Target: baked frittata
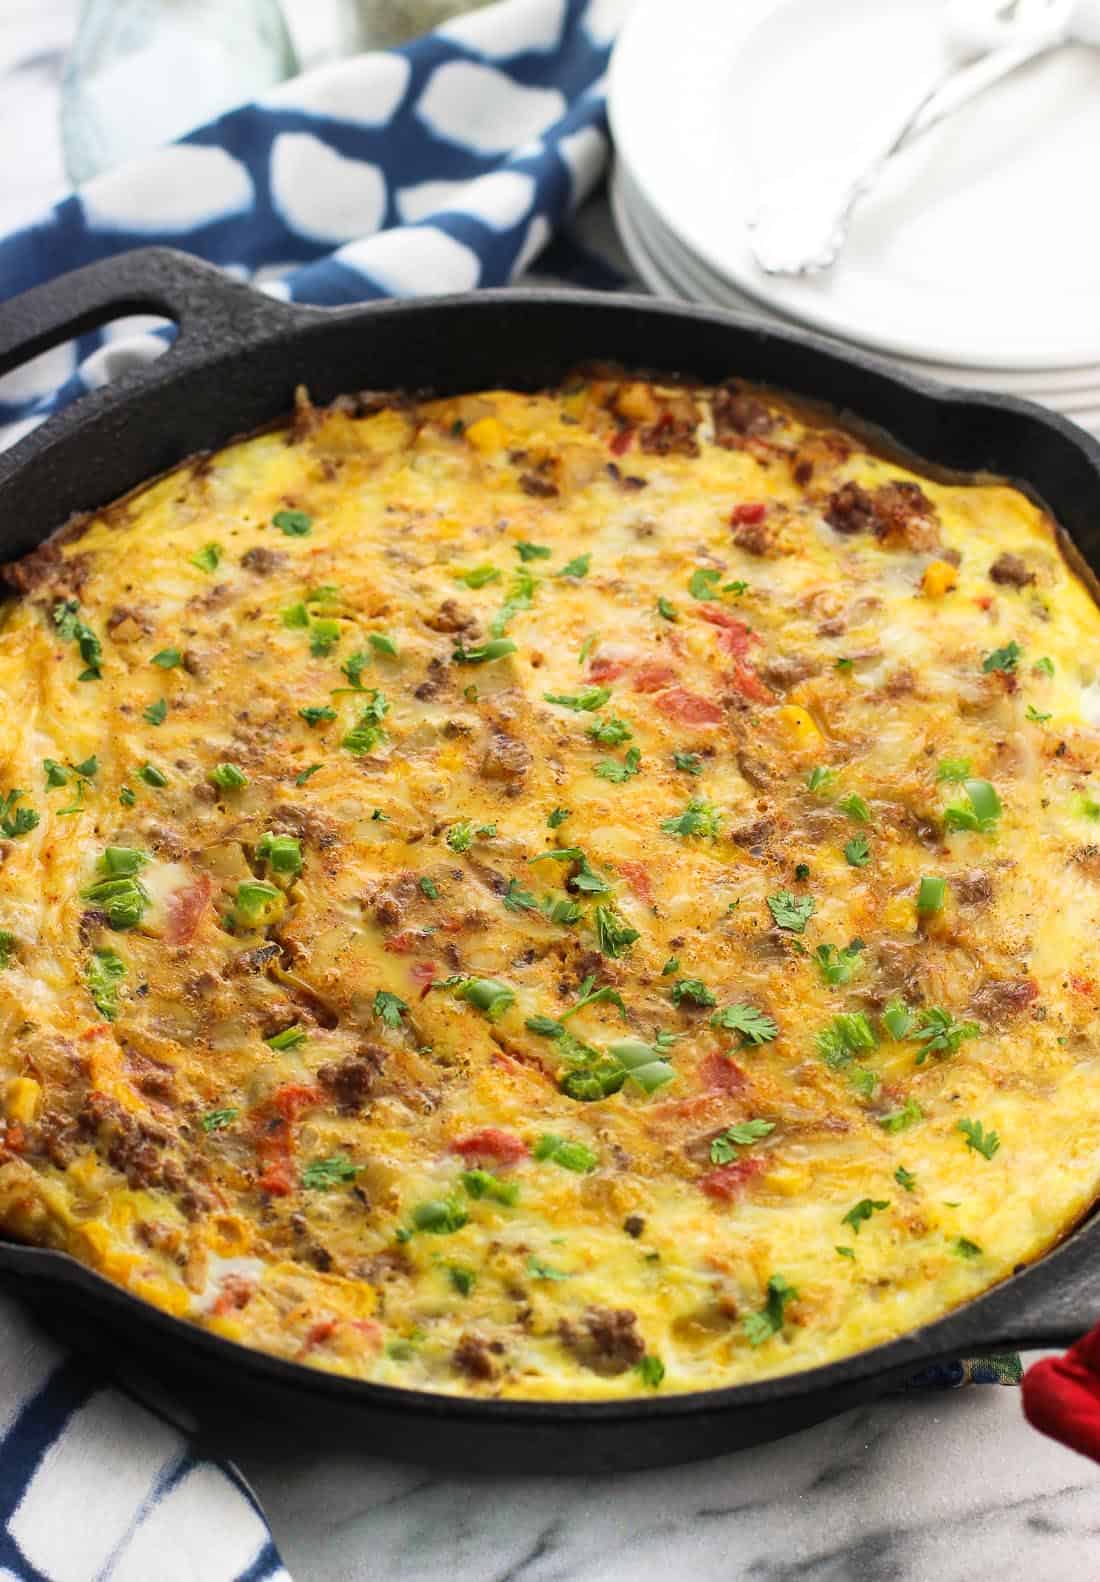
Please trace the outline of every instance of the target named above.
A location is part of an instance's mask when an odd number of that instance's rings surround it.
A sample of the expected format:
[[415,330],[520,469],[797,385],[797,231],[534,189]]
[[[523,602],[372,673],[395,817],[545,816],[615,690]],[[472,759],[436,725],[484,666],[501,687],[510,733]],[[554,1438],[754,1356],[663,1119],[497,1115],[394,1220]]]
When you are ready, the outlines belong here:
[[365,395],[316,410],[302,392],[292,423],[196,460],[66,530],[8,571],[0,650],[4,721],[0,791],[0,1224],[10,1236],[63,1249],[152,1304],[247,1345],[341,1374],[453,1394],[587,1399],[728,1385],[834,1360],[942,1315],[1040,1254],[1092,1204],[1100,1176],[1100,782],[1100,614],[1040,507],[1006,484],[926,478],[791,403],[732,384],[711,390],[602,372],[533,395],[500,390],[436,401]]

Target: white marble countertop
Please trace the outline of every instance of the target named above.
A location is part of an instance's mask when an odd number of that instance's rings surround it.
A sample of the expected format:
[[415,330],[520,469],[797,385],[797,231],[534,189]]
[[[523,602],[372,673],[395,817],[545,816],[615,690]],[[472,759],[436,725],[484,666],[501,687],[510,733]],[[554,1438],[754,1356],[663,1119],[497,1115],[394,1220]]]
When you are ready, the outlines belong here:
[[[976,1387],[947,1393],[892,1399],[764,1448],[682,1468],[613,1477],[502,1478],[450,1477],[335,1444],[322,1461],[242,1425],[216,1447],[235,1460],[256,1490],[295,1582],[439,1582],[679,1582],[794,1582],[969,1582],[976,1577],[1073,1582],[1100,1575],[1100,1469],[1029,1430],[1014,1389]],[[2,0],[0,33],[0,234],[65,190],[55,118],[63,53],[74,26],[76,0]]]

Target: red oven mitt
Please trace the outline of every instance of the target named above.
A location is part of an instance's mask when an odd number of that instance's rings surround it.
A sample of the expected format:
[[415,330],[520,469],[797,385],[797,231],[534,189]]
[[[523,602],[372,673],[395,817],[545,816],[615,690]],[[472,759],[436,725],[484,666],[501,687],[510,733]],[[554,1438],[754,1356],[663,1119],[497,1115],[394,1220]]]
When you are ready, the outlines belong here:
[[1042,1432],[1084,1455],[1100,1462],[1100,1326],[1096,1327],[1061,1356],[1046,1358],[1032,1365],[1022,1380],[1023,1409],[1028,1421]]

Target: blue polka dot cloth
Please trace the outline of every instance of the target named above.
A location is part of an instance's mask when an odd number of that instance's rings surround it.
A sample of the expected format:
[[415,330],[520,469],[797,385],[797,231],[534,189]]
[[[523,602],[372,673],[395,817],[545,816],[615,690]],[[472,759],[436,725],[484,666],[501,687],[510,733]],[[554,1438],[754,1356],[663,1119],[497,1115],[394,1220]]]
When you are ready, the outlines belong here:
[[[444,293],[509,284],[539,259],[540,271],[599,289],[623,283],[599,253],[563,239],[562,225],[602,178],[608,155],[604,83],[611,43],[628,0],[506,0],[467,14],[400,50],[362,55],[314,70],[168,145],[96,177],[36,221],[0,241],[0,301],[76,267],[140,246],[162,244],[190,251],[277,296],[315,305],[335,305],[381,297]],[[169,330],[138,334],[127,324],[93,332],[0,379],[0,448],[13,442],[67,402],[164,350]]]
[[[615,289],[625,280],[598,245],[583,246],[571,231],[569,218],[602,179],[608,154],[603,85],[610,47],[629,0],[506,0],[460,18],[402,50],[361,56],[314,70],[168,145],[95,179],[0,244],[0,301],[81,265],[151,243],[183,248],[280,297],[318,305],[506,285],[530,270],[592,288]],[[0,1582],[290,1582],[262,1513],[234,1467],[199,1455],[177,1423],[102,1377],[91,1362],[67,1354],[7,1297],[0,1299]],[[19,439],[61,406],[164,350],[171,329],[130,322],[81,336],[0,379],[0,448]],[[911,1387],[948,1387],[969,1382],[1018,1382],[1019,1359],[1001,1356],[927,1370]]]

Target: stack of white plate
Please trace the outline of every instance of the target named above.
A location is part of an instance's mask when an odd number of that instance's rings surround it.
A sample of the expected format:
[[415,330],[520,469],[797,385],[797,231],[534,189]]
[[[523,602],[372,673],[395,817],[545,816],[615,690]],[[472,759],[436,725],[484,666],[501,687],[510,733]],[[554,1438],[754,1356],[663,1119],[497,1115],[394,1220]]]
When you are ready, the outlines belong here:
[[954,384],[1034,398],[1100,433],[1100,214],[1095,174],[1100,154],[1100,51],[1077,46],[1053,52],[1004,80],[895,156],[854,215],[846,245],[831,269],[812,276],[766,275],[754,261],[746,222],[776,185],[791,191],[841,191],[852,171],[853,151],[865,150],[902,104],[949,64],[939,6],[929,0],[666,0],[637,0],[615,50],[610,79],[610,115],[617,152],[611,199],[623,242],[642,280],[661,295],[747,311],[765,321],[803,324]]

